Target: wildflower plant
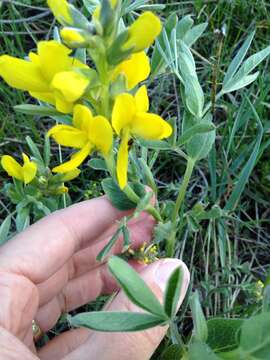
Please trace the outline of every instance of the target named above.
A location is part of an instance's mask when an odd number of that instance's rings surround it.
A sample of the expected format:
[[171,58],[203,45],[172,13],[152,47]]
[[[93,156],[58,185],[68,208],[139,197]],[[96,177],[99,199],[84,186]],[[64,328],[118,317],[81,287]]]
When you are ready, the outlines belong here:
[[[89,20],[75,7],[65,0],[48,0],[48,4],[58,23],[54,39],[38,42],[36,51],[31,52],[24,60],[7,55],[0,56],[0,76],[12,87],[25,91],[39,101],[38,105],[21,104],[15,107],[16,111],[51,118],[53,122],[45,137],[43,153],[29,137],[27,140],[32,156],[23,155],[23,166],[12,157],[5,154],[1,160],[2,167],[13,179],[13,184],[6,185],[6,192],[17,206],[18,232],[26,227],[31,219],[34,221],[56,209],[66,205],[68,188],[64,184],[80,175],[80,168],[90,155],[89,165],[104,170],[106,178],[102,180],[103,190],[116,208],[123,210],[135,208],[134,214],[124,218],[110,241],[97,257],[101,261],[106,259],[121,233],[124,240],[123,257],[131,257],[147,263],[155,259],[158,246],[165,247],[168,256],[174,256],[179,224],[183,219],[193,226],[203,219],[226,216],[234,207],[244,187],[246,179],[242,181],[230,197],[226,208],[213,207],[208,214],[198,203],[193,209],[184,213],[183,204],[191,176],[197,163],[208,156],[215,142],[216,130],[213,118],[211,95],[204,93],[204,87],[200,83],[191,47],[203,33],[208,24],[201,24],[194,27],[191,18],[187,16],[180,20],[173,13],[163,25],[159,17],[151,11],[142,12],[130,25],[125,25],[123,18],[128,8],[139,9],[142,2],[138,0],[134,2],[117,0],[87,1],[92,16]],[[95,312],[80,314],[70,319],[71,324],[103,331],[136,331],[159,325],[170,324],[176,338],[178,338],[174,325],[177,303],[182,283],[182,269],[175,270],[168,282],[163,305],[159,302],[133,269],[121,257],[111,257],[108,261],[110,271],[128,296],[145,313],[121,313]],[[165,215],[158,203],[155,207],[151,201],[153,194],[157,196],[157,187],[147,156],[152,149],[171,152],[176,157],[183,157],[188,162],[175,203]],[[147,79],[153,80],[156,76],[170,70],[179,81],[179,97],[184,107],[181,129],[173,119],[164,118],[152,112],[147,89]],[[215,102],[224,95],[248,85],[258,77],[259,72],[251,73],[270,53],[270,46],[244,60],[253,38],[253,32],[243,44],[227,70]],[[149,248],[144,247],[138,251],[131,250],[127,222],[143,211],[149,212],[157,221],[156,236],[157,244]],[[50,141],[60,146],[72,149],[71,156],[50,169]],[[204,335],[192,337],[192,347],[198,341],[203,342],[208,337]],[[198,299],[194,299],[192,305],[198,319],[202,315],[198,309]],[[207,325],[199,321],[197,332],[206,332]],[[5,230],[11,222],[4,222]],[[258,119],[259,138],[261,124]],[[150,191],[145,191],[145,185],[150,187]]]

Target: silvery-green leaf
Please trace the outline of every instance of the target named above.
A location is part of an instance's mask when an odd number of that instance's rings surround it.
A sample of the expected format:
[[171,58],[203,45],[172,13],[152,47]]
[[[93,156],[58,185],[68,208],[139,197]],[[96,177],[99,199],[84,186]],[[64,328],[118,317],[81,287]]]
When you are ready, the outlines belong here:
[[186,15],[179,21],[176,28],[177,38],[178,39],[183,40],[183,39],[186,34],[192,27],[194,22],[191,16],[192,15]]
[[184,274],[182,268],[178,266],[173,272],[167,282],[167,285],[165,290],[164,299],[164,309],[166,313],[170,318],[174,317],[177,311],[177,307],[180,297],[183,281]]
[[193,336],[196,341],[200,341],[204,342],[207,340],[208,336],[208,332],[206,320],[204,315],[202,309],[199,298],[199,295],[197,291],[191,296],[190,301],[190,305],[192,313],[192,317],[194,326],[193,332]]
[[233,78],[226,86],[222,88],[223,93],[227,93],[235,91],[247,86],[256,80],[259,74],[259,72],[256,72],[255,74],[249,75],[244,76],[238,80]]
[[207,27],[208,25],[208,23],[203,23],[195,26],[186,33],[183,39],[184,43],[189,47],[191,47],[201,36]]
[[2,223],[0,227],[0,245],[2,245],[7,241],[9,232],[10,231],[11,223],[11,215],[10,215],[6,217],[6,218]]
[[129,332],[140,331],[160,325],[165,321],[157,316],[150,314],[139,313],[129,312],[114,312],[100,311],[98,312],[90,312],[79,314],[69,319],[69,321],[72,325],[80,327],[84,327],[92,329],[96,331],[109,332]]
[[268,46],[268,47],[255,54],[254,54],[251,56],[246,60],[245,60],[243,64],[237,73],[235,77],[237,78],[241,78],[242,76],[247,75],[257,67],[270,53],[270,46]]
[[207,121],[203,122],[199,122],[194,125],[184,132],[181,137],[180,137],[177,145],[180,146],[185,144],[189,141],[196,135],[210,132],[214,130],[215,130],[215,125],[210,121]]
[[109,260],[108,265],[110,271],[114,277],[121,286],[123,290],[130,300],[135,304],[141,308],[161,318],[165,321],[168,319],[164,311],[162,306],[150,288],[146,284],[136,271],[126,262],[122,259],[116,256],[112,256]]
[[182,41],[180,41],[179,48],[180,54],[179,65],[181,76],[185,79],[187,75],[188,76],[192,76],[197,77],[196,71],[196,67],[194,59],[192,54],[190,50],[186,44]]
[[237,71],[241,64],[250,46],[255,34],[255,31],[253,31],[247,38],[237,53],[237,54],[232,61],[229,66],[224,79],[224,87],[229,82]]
[[14,106],[14,110],[19,113],[22,113],[27,115],[40,116],[49,116],[60,115],[60,113],[54,108],[47,106],[40,105],[22,104],[20,105],[18,105]]
[[201,118],[202,116],[203,109],[204,105],[204,94],[201,87],[197,77],[191,76],[186,76],[184,80],[185,94],[185,102],[187,107],[191,114],[198,118]]

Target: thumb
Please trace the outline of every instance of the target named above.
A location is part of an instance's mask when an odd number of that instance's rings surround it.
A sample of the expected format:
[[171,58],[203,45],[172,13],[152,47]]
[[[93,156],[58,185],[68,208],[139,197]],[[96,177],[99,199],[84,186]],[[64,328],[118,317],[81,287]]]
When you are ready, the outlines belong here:
[[[105,333],[93,332],[88,341],[74,352],[70,358],[83,360],[88,359],[89,353],[93,359],[112,360],[148,360],[161,342],[167,331],[167,327],[162,326],[150,329],[142,332],[126,333]],[[180,306],[185,296],[189,282],[189,272],[186,266],[182,261],[175,259],[162,259],[144,268],[140,275],[152,290],[160,301],[162,302],[167,281],[171,274],[177,267],[181,267],[184,273],[182,290],[178,304]],[[109,311],[138,311],[138,307],[130,302],[122,290],[105,309]],[[75,355],[77,351],[81,353]]]

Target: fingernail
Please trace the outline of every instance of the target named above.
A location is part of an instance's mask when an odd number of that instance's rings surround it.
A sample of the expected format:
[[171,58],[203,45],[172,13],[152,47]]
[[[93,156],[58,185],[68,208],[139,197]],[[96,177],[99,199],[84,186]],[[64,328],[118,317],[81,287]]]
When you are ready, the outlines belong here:
[[186,291],[188,283],[189,283],[189,273],[186,267],[182,261],[177,259],[166,259],[161,261],[155,272],[155,280],[157,284],[164,293],[166,286],[166,285],[169,278],[172,273],[177,267],[181,267],[183,269],[184,273],[183,284],[182,289]]

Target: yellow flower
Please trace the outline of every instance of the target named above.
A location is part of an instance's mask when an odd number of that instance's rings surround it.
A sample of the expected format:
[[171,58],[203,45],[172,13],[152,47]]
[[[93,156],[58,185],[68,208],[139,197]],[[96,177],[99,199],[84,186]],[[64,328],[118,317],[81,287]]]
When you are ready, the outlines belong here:
[[121,74],[125,76],[127,83],[127,89],[129,90],[135,87],[138,83],[147,79],[150,73],[150,62],[148,57],[143,50],[142,52],[136,53],[137,54],[132,54],[130,58],[124,61],[117,66],[114,71],[112,77],[114,81]]
[[139,52],[151,46],[156,38],[160,33],[162,29],[162,26],[159,18],[151,12],[149,11],[142,14],[128,29],[128,33],[129,35],[127,40],[123,47],[124,50],[131,49],[134,53]]
[[0,56],[0,76],[11,86],[18,89],[28,91],[31,96],[40,100],[54,105],[57,110],[63,113],[68,113],[72,112],[75,102],[81,98],[89,85],[89,80],[79,72],[79,69],[90,69],[86,65],[75,59],[69,56],[72,51],[62,44],[55,41],[42,41],[38,43],[38,53],[29,53],[29,61],[12,57],[7,55]]
[[73,126],[67,125],[57,125],[50,129],[47,136],[52,136],[57,143],[61,145],[70,147],[80,150],[73,155],[72,155],[70,160],[54,168],[52,171],[58,173],[67,173],[77,168],[95,149],[101,152],[106,159],[112,147],[113,139],[113,133],[112,128],[108,120],[102,116],[93,116],[89,108],[83,105],[77,105],[74,107]]
[[10,176],[25,183],[26,184],[30,183],[35,177],[37,172],[37,166],[34,162],[30,161],[27,155],[23,153],[22,155],[23,159],[23,163],[22,167],[12,156],[6,155],[2,156],[1,160],[1,164],[3,168],[8,174]]
[[60,23],[66,25],[64,24],[72,25],[73,21],[70,11],[68,3],[66,0],[47,0],[48,5],[50,8],[52,12],[55,17]]
[[76,178],[80,175],[81,171],[78,169],[76,168],[62,175],[61,180],[63,182],[67,182],[72,180]]
[[120,188],[122,189],[126,186],[127,182],[128,158],[128,144],[129,140],[132,135],[137,136],[146,140],[159,140],[170,136],[172,132],[172,127],[164,120],[156,114],[148,113],[149,107],[149,101],[146,87],[143,86],[136,92],[135,96],[125,93],[118,95],[115,102],[112,115],[112,125],[117,134],[120,135],[121,139],[117,162],[117,175]]

